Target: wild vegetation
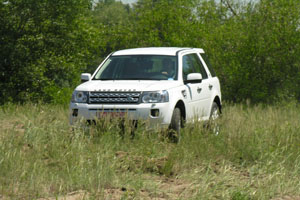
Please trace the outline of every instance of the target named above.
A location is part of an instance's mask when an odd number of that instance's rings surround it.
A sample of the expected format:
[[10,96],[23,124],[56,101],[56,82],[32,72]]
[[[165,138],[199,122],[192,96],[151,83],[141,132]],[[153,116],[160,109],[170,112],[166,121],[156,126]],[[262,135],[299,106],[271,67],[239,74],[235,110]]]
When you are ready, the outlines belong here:
[[102,59],[112,51],[132,47],[163,46],[199,47],[205,49],[221,80],[224,99],[235,102],[240,102],[247,99],[254,103],[279,101],[287,99],[299,99],[300,95],[299,87],[300,81],[299,69],[300,63],[300,37],[299,30],[300,16],[299,12],[300,4],[298,0],[249,1],[235,0],[154,0],[140,0],[130,6],[114,0],[102,0],[95,2],[88,0],[81,0],[49,1],[37,2],[33,0],[0,0],[0,71],[0,103],[29,101],[33,102],[62,103],[68,102],[72,91],[79,82],[79,73],[84,72],[92,72]]
[[[0,0],[0,199],[52,199],[76,196],[85,199],[228,199],[234,200],[300,198],[300,139],[299,106],[297,102],[300,97],[300,0],[259,0],[255,1],[223,0],[140,0],[130,6],[114,0],[100,0],[96,3],[89,0]],[[72,90],[79,82],[80,72],[92,72],[102,59],[112,51],[128,47],[167,46],[198,47],[205,49],[221,81],[223,98],[231,103],[225,103],[222,117],[218,122],[221,128],[219,135],[215,135],[201,123],[186,124],[181,141],[177,144],[170,142],[163,131],[147,129],[144,124],[140,123],[133,138],[128,121],[123,130],[117,120],[103,122],[91,127],[71,127],[68,123],[68,110],[66,106],[70,99]]]
[[261,105],[249,106],[237,104],[224,106],[224,114],[220,120],[221,130],[220,135],[215,135],[204,127],[202,123],[188,124],[184,130],[182,140],[177,144],[172,143],[164,136],[164,132],[149,130],[140,123],[133,138],[128,123],[123,132],[117,121],[106,121],[88,129],[77,127],[73,129],[68,125],[68,109],[62,106],[26,104],[22,106],[16,105],[7,105],[0,108],[0,199],[51,199],[62,198],[79,195],[81,199],[229,199],[237,200],[256,199],[273,199],[287,197],[295,199],[300,196],[300,155],[299,148],[300,140],[299,129],[300,107],[293,102],[287,105],[265,106]]

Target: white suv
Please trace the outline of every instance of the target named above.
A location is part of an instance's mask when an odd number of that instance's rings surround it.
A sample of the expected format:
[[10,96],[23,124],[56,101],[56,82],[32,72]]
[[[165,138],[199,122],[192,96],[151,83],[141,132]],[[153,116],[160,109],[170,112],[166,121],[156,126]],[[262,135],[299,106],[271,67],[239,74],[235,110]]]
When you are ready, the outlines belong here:
[[221,94],[219,81],[214,71],[210,65],[203,50],[196,48],[186,48],[153,47],[149,48],[139,48],[122,50],[111,53],[100,65],[93,74],[83,73],[81,79],[83,83],[78,86],[73,93],[70,105],[70,123],[73,124],[80,119],[84,119],[90,123],[108,115],[121,117],[125,115],[134,120],[148,120],[151,126],[157,125],[167,127],[179,132],[184,122],[193,122],[195,119],[200,120],[206,120],[217,117],[221,111]]

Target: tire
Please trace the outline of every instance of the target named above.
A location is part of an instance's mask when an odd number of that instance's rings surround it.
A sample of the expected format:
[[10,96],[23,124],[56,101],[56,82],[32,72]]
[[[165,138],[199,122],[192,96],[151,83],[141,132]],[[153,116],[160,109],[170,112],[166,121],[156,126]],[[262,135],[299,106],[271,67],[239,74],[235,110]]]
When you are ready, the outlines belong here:
[[169,137],[171,140],[172,141],[178,143],[181,137],[181,131],[182,123],[181,110],[177,107],[176,107],[173,112],[171,122],[169,128]]
[[213,102],[213,103],[210,114],[210,120],[215,120],[220,117],[219,107],[218,106],[216,102]]
[[212,108],[211,109],[209,123],[209,127],[214,134],[217,135],[220,133],[220,126],[217,121],[217,120],[220,116],[220,111],[218,106],[216,102],[213,102]]

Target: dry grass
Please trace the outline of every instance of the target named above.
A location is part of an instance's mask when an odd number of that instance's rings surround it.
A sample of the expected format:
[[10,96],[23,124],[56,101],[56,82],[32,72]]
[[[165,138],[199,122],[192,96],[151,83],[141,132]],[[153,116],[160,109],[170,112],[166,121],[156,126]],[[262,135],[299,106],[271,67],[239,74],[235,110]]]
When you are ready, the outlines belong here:
[[273,106],[264,106],[228,105],[224,107],[224,113],[219,122],[222,132],[217,136],[204,128],[202,124],[188,124],[184,131],[184,135],[179,144],[172,143],[165,138],[163,133],[145,130],[142,126],[138,127],[134,139],[130,134],[130,128],[125,129],[125,134],[120,134],[120,128],[117,122],[106,122],[101,125],[87,129],[77,128],[73,130],[68,124],[68,111],[65,107],[46,105],[6,105],[0,109],[0,199],[66,199],[70,200],[77,199],[231,199],[235,200],[254,199],[299,199],[300,193],[300,122],[300,110],[297,104],[290,103]]

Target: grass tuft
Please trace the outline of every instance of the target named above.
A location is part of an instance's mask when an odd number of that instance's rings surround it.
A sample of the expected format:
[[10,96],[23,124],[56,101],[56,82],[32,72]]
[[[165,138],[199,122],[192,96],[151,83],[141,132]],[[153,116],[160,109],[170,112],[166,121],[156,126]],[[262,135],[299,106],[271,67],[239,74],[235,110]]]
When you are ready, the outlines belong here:
[[0,199],[54,199],[62,197],[68,197],[79,196],[84,199],[151,199],[155,198],[168,199],[230,199],[234,200],[255,199],[274,199],[286,196],[296,197],[300,195],[300,154],[299,150],[300,138],[300,110],[298,104],[291,103],[271,106],[261,105],[225,105],[222,116],[218,121],[220,128],[220,133],[216,136],[211,129],[207,129],[204,123],[187,124],[183,131],[182,137],[179,143],[175,144],[168,140],[164,131],[146,129],[145,122],[139,122],[137,128],[128,119],[120,123],[119,119],[104,119],[92,126],[70,127],[68,123],[68,109],[62,106],[29,104],[21,105],[8,104],[0,108]]

